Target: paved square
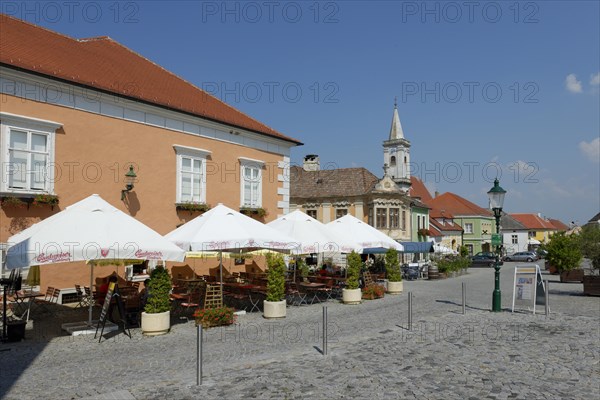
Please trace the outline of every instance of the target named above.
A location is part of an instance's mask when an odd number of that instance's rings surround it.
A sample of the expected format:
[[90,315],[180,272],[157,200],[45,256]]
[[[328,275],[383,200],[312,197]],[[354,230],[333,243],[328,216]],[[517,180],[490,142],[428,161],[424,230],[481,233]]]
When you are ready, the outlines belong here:
[[[486,399],[591,399],[600,397],[600,298],[582,296],[581,284],[559,283],[558,276],[549,276],[551,315],[546,318],[543,305],[535,316],[529,312],[510,313],[514,263],[506,263],[502,268],[501,282],[503,313],[490,313],[493,284],[493,268],[472,268],[467,275],[439,281],[405,281],[403,294],[352,306],[329,302],[329,343],[327,356],[321,355],[322,307],[317,305],[288,308],[286,320],[266,321],[257,313],[242,315],[235,326],[205,331],[204,354],[204,385],[196,387],[196,329],[192,321],[174,325],[170,334],[158,337],[144,337],[135,329],[132,340],[121,334],[99,342],[89,337],[60,336],[56,321],[40,321],[21,343],[0,345],[0,369],[0,398],[11,399],[133,398],[140,399],[234,398],[317,399],[329,398],[390,399]],[[414,299],[413,330],[407,330],[407,291],[412,291]],[[467,285],[467,314],[461,314],[461,282]],[[65,318],[82,318],[72,311],[65,311]]]

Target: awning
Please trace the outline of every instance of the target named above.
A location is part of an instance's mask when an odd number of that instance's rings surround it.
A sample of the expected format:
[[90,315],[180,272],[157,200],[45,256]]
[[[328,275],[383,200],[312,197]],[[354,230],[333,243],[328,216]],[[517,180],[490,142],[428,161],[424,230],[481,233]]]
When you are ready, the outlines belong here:
[[433,253],[434,251],[433,246],[433,242],[428,241],[426,242],[400,242],[404,247],[404,253]]

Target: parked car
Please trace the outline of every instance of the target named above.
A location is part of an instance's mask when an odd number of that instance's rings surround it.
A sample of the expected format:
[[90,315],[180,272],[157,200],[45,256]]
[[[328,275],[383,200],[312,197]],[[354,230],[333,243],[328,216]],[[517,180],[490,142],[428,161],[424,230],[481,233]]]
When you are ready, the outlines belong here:
[[[471,257],[471,266],[487,266],[492,267],[495,265],[496,259],[496,254],[491,252],[480,252],[475,255]],[[500,260],[500,264],[502,265],[502,263]]]
[[537,248],[536,253],[540,259],[542,259],[546,257],[548,253],[546,250],[542,249],[538,249]]
[[504,261],[524,261],[531,262],[536,261],[539,259],[538,255],[534,252],[530,251],[526,252],[517,252],[511,255],[504,257]]

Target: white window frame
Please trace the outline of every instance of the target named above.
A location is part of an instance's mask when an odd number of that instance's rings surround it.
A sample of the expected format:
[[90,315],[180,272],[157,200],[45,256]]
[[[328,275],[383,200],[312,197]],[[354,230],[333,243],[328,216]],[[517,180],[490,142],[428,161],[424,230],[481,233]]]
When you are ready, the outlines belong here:
[[464,229],[464,233],[467,234],[473,234],[473,227],[474,229],[473,223],[465,223]]
[[201,162],[200,197],[199,203],[206,203],[206,162],[207,158],[211,153],[211,151],[203,149],[179,145],[173,145],[176,152],[176,163],[177,184],[176,201],[177,203],[190,202],[190,200],[182,200],[182,177],[183,159],[188,158],[193,161],[196,160]]
[[[1,169],[0,192],[6,193],[23,194],[54,194],[54,187],[55,177],[54,173],[55,157],[55,142],[56,130],[63,126],[62,124],[52,121],[45,120],[19,115],[2,112],[0,112],[0,164]],[[27,188],[9,188],[9,175],[13,169],[10,166],[10,152],[9,150],[11,130],[15,130],[27,132],[28,138],[30,144],[31,134],[46,135],[46,145],[47,159],[44,180],[44,189],[31,189],[31,171],[28,170],[26,174]],[[33,153],[27,149],[28,154]]]
[[[239,157],[238,159],[240,163],[240,207],[257,208],[262,208],[262,199],[263,173],[263,168],[266,166],[264,161],[248,158],[243,157]],[[244,198],[245,192],[244,184],[245,184],[245,169],[252,169],[258,171],[258,178],[257,197],[256,204],[246,203]]]

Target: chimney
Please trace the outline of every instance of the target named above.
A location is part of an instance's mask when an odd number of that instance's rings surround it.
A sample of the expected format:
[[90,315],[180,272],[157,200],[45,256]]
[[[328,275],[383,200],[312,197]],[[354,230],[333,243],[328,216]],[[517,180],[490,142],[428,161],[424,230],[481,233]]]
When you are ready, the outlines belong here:
[[304,158],[303,169],[306,171],[318,171],[320,170],[320,166],[319,157],[318,155],[306,155]]
[[436,190],[434,193],[434,198],[439,196],[439,192]]

